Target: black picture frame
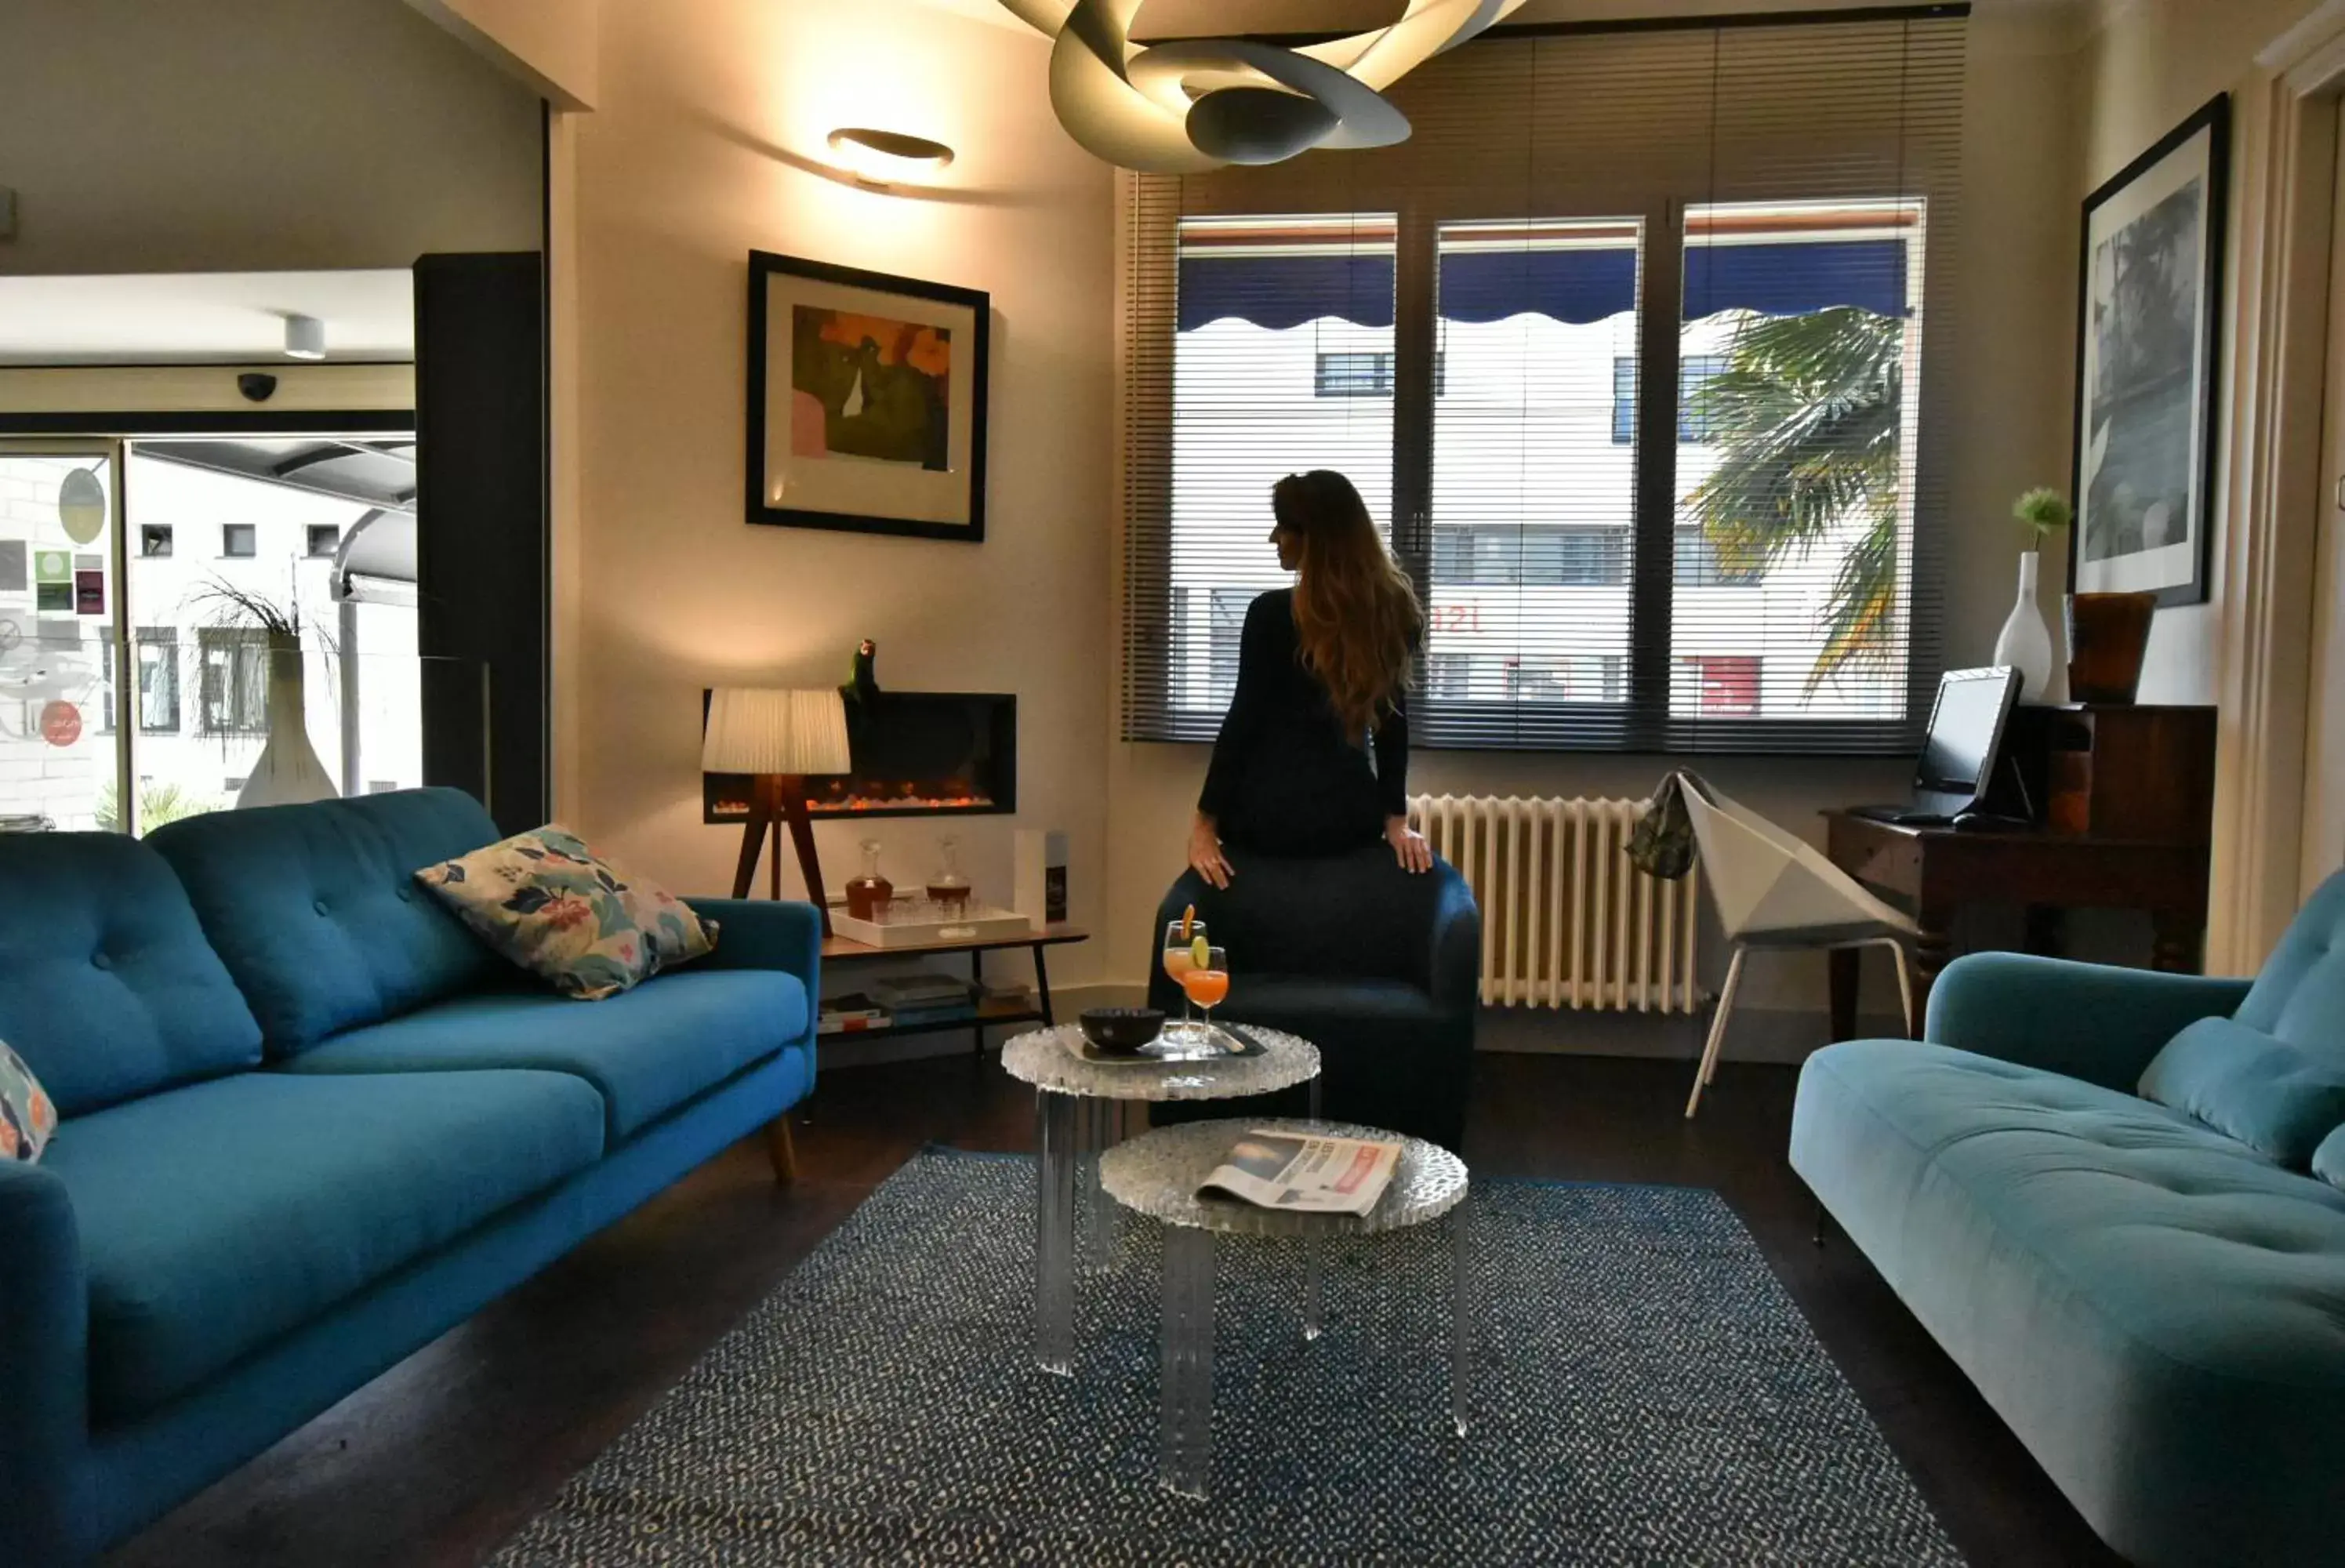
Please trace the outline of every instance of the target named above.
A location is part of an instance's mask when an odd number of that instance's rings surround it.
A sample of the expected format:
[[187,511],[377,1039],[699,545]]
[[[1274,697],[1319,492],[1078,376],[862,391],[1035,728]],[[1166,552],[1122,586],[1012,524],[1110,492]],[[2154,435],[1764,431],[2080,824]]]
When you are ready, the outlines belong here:
[[[2070,592],[2154,591],[2160,608],[2207,602],[2213,549],[2230,132],[2228,95],[2218,93],[2088,196],[2083,203],[2078,269],[2076,369],[2072,445],[2072,481],[2076,516],[2067,553]],[[2196,321],[2186,341],[2197,361],[2186,377],[2157,376],[2134,393],[2104,397],[2096,326],[2096,253],[2106,245],[2116,266],[2115,237],[2147,219],[2155,208],[2119,218],[2124,201],[2147,180],[2164,181],[2194,169],[2201,181],[2199,262],[2192,283]],[[2188,446],[2179,470],[2194,491],[2185,506],[2182,536],[2165,544],[2092,553],[2096,544],[2125,527],[2125,508],[2116,500],[2123,471],[2110,470],[2110,452],[2127,435],[2145,463],[2172,469],[2167,451],[2186,426]],[[2188,397],[2187,422],[2174,419],[2172,399],[2179,392]],[[2119,272],[2112,275],[2109,311],[2116,315]],[[2169,354],[2185,344],[2168,330],[2163,333]]]
[[[982,542],[985,528],[987,406],[990,375],[990,304],[985,291],[756,250],[749,252],[745,468],[746,520],[748,523]],[[830,487],[831,505],[777,505],[769,407],[772,318],[777,278],[888,296],[910,321],[951,318],[951,332],[966,332],[970,348],[966,388],[953,376],[948,384],[967,393],[969,417],[965,438],[958,442],[948,430],[947,446],[962,445],[959,463],[939,470],[958,476],[960,516],[939,519],[892,511],[881,491],[890,481],[883,471],[868,476],[866,487],[876,492],[865,506],[842,504],[836,492],[855,487],[858,478],[850,473]],[[873,470],[918,468],[919,464],[871,463]]]

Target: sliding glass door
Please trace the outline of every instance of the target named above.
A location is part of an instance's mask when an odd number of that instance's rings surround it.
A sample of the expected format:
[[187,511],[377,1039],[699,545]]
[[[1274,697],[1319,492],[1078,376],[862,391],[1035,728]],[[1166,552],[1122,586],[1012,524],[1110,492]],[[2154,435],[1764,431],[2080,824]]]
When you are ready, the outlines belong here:
[[[345,795],[413,786],[422,782],[422,668],[417,649],[414,441],[403,436],[0,441],[0,831],[147,831],[178,818],[236,805],[269,745],[307,741],[323,774]],[[482,684],[476,666],[454,672],[450,686],[475,692]]]
[[32,445],[0,442],[0,828],[82,830],[119,827],[125,761],[117,743],[122,695],[117,622],[121,582],[119,446],[109,441],[54,441]]

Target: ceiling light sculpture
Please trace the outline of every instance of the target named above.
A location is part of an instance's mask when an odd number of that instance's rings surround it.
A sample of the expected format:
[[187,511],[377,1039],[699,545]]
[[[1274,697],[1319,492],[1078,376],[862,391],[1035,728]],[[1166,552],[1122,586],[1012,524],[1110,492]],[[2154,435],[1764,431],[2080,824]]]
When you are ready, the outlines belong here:
[[1411,133],[1406,117],[1382,95],[1385,89],[1430,56],[1468,40],[1518,7],[1524,0],[1408,0],[1404,15],[1386,27],[1294,49],[1244,39],[1177,41],[1151,46],[1132,43],[1129,28],[1143,0],[1000,0],[1007,10],[1054,40],[1050,78],[1052,103],[1061,124],[1080,145],[1107,162],[1144,172],[1184,175],[1234,164],[1274,164],[1314,147],[1358,148],[1396,145]]

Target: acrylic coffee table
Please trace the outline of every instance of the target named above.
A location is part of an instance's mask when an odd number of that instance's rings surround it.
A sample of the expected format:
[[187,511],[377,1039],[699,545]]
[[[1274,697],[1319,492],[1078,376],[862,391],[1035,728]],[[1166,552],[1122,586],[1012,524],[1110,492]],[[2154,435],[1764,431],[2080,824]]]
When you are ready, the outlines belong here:
[[1041,1368],[1062,1375],[1072,1375],[1077,1189],[1084,1194],[1086,1263],[1096,1268],[1106,1261],[1112,1219],[1101,1197],[1099,1154],[1121,1137],[1125,1112],[1132,1104],[1244,1098],[1309,1083],[1311,1111],[1318,1111],[1320,1055],[1315,1045],[1282,1031],[1244,1024],[1243,1032],[1264,1047],[1262,1055],[1176,1061],[1088,1062],[1074,1053],[1082,1037],[1076,1026],[1058,1026],[1014,1037],[1002,1047],[1004,1070],[1036,1089],[1039,1170],[1036,1253],[1036,1356]]
[[1451,1416],[1459,1436],[1467,1431],[1468,1394],[1469,1241],[1466,1199],[1469,1177],[1464,1161],[1447,1149],[1414,1138],[1404,1138],[1397,1168],[1376,1207],[1365,1216],[1294,1213],[1193,1195],[1234,1144],[1251,1128],[1373,1138],[1397,1136],[1348,1124],[1277,1119],[1233,1119],[1179,1125],[1148,1132],[1107,1152],[1101,1159],[1101,1186],[1114,1200],[1164,1225],[1160,1479],[1171,1491],[1204,1497],[1211,1461],[1216,1235],[1299,1237],[1306,1251],[1303,1334],[1315,1340],[1322,1323],[1320,1252],[1326,1239],[1400,1229],[1450,1215],[1452,1264]]

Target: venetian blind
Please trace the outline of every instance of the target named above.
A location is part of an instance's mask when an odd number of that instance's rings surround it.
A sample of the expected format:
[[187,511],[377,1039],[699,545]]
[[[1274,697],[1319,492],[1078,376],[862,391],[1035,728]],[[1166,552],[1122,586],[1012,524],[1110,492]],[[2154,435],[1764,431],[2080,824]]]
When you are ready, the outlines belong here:
[[1933,6],[1860,20],[1497,33],[1428,63],[1393,90],[1415,133],[1391,149],[1313,153],[1275,167],[1123,179],[1125,612],[1122,703],[1127,739],[1211,740],[1227,706],[1245,603],[1284,580],[1269,543],[1268,487],[1284,473],[1330,466],[1354,479],[1427,604],[1412,725],[1421,744],[1462,747],[1889,754],[1914,749],[1939,665],[1944,374],[1956,216],[1965,6]]

